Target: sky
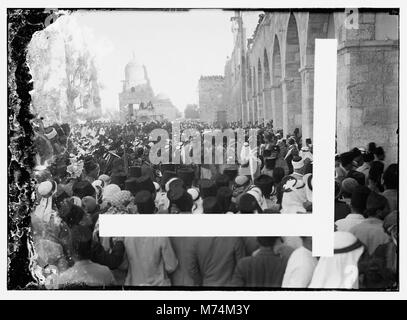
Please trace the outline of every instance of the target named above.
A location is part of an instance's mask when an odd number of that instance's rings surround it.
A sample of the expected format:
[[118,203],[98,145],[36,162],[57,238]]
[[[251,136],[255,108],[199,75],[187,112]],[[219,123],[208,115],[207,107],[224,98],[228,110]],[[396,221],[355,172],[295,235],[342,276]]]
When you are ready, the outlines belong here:
[[[133,51],[137,61],[146,66],[152,87],[155,94],[163,93],[168,96],[176,107],[182,112],[187,104],[198,103],[198,81],[201,75],[223,75],[227,57],[231,55],[233,47],[232,23],[229,19],[234,15],[233,11],[225,11],[215,9],[193,10],[187,12],[141,11],[80,11],[72,14],[69,18],[75,20],[74,26],[80,30],[88,45],[95,55],[99,71],[99,78],[103,86],[101,91],[102,109],[118,110],[118,95],[122,88],[122,80],[124,80],[124,67],[132,57]],[[246,34],[251,36],[257,24],[259,12],[244,12],[243,18]]]

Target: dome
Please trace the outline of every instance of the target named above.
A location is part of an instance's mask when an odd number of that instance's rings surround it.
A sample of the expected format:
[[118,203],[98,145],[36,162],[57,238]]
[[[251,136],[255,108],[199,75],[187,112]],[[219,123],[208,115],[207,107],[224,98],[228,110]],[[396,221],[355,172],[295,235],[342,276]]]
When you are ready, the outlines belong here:
[[125,79],[129,86],[130,87],[136,86],[141,84],[145,84],[147,82],[144,68],[142,64],[138,63],[134,57],[126,64],[125,69]]

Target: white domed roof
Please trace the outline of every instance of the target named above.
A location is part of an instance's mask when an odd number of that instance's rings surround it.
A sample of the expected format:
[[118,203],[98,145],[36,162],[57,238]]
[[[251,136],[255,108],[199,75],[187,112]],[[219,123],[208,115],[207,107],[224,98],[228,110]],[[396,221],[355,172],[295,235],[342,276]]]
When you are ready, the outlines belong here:
[[144,66],[138,62],[137,61],[133,55],[132,59],[126,64],[125,69],[125,79],[128,83],[130,87],[140,85],[138,84],[143,84],[147,82],[145,76],[146,76]]

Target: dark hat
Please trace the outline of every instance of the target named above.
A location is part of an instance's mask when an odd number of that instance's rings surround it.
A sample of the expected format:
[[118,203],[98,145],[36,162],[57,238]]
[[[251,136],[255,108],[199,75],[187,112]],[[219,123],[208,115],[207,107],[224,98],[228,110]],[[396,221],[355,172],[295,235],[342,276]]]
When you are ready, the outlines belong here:
[[226,187],[230,186],[229,185],[229,182],[230,180],[228,176],[224,174],[221,174],[216,177],[215,182],[217,188]]
[[341,154],[340,153],[339,159],[342,165],[342,166],[346,167],[347,165],[351,164],[354,158],[354,154],[351,152],[346,152]]
[[242,195],[239,200],[239,211],[242,213],[254,213],[255,210],[259,210],[260,212],[260,208],[258,203],[256,199],[253,195],[246,193]]
[[170,189],[167,195],[167,196],[171,203],[176,205],[180,211],[185,212],[191,212],[193,204],[193,201],[191,195],[182,187],[178,186]]
[[230,181],[234,181],[234,180],[236,177],[238,173],[238,169],[236,168],[225,168],[223,172],[224,175],[228,176],[228,177]]
[[131,192],[134,196],[136,194],[138,190],[137,189],[137,178],[135,177],[129,177],[125,182],[125,190],[127,190]]
[[184,186],[187,188],[190,188],[194,179],[194,170],[191,168],[180,168],[177,172],[178,177],[184,182]]
[[167,171],[174,172],[176,171],[176,167],[175,164],[161,164],[161,171],[163,172]]
[[[154,185],[150,177],[148,176],[140,176],[142,177],[135,178],[131,178],[127,180],[126,179],[126,190],[127,190],[131,191],[133,195],[137,194],[139,191],[146,190],[153,194],[156,190]],[[129,188],[128,190],[127,188],[128,186]]]
[[165,184],[172,178],[177,177],[177,175],[175,171],[163,171],[163,175],[161,180],[162,184],[162,186],[163,188]]
[[350,170],[347,175],[346,177],[348,178],[352,178],[356,180],[357,181],[359,185],[365,185],[366,180],[366,176],[361,172],[354,170]]
[[140,166],[131,166],[130,168],[129,166],[128,173],[128,177],[140,177],[142,175],[142,171]]
[[272,191],[273,185],[273,180],[270,176],[262,174],[254,180],[254,184],[260,188],[264,196],[264,197],[268,198],[270,195]]
[[91,172],[97,168],[98,168],[98,166],[97,162],[92,159],[89,159],[85,160],[84,164],[84,168],[86,173],[90,173]]
[[219,213],[223,213],[221,208],[217,201],[217,198],[212,196],[203,199],[203,213],[208,214],[215,213],[213,214]]
[[200,192],[202,199],[204,199],[208,197],[216,197],[217,189],[215,182],[211,180],[207,179],[201,179],[199,186]]
[[78,181],[73,184],[72,191],[73,191],[73,195],[78,197],[81,199],[86,196],[90,196],[94,197],[96,193],[96,191],[95,189],[89,181]]
[[223,186],[218,189],[216,199],[217,197],[217,201],[223,213],[229,211],[230,206],[231,204],[232,194],[233,194],[231,189],[229,187]]
[[156,208],[155,207],[154,200],[152,195],[150,191],[144,190],[142,190],[136,193],[134,200],[137,206],[138,212],[138,213],[143,214],[150,214],[155,213]]
[[367,198],[366,203],[366,209],[365,214],[368,216],[374,216],[379,215],[379,216],[384,218],[385,214],[386,216],[388,212],[388,204],[387,199],[383,196],[375,192],[370,192],[370,193]]
[[367,199],[371,191],[368,187],[359,185],[354,188],[351,199],[351,206],[359,211],[359,213],[363,213],[365,211]]
[[111,180],[110,184],[114,184],[118,185],[121,189],[124,189],[126,178],[127,180],[127,175],[123,172],[118,172],[111,175]]

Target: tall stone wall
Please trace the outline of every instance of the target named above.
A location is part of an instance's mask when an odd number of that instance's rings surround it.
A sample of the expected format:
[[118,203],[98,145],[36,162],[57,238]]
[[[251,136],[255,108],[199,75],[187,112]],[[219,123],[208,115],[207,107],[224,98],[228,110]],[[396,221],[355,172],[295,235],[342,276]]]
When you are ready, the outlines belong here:
[[[393,24],[394,29],[388,28],[386,37],[382,36],[382,24],[376,20],[377,13],[364,12],[359,14],[359,29],[351,30],[341,29],[338,55],[337,128],[337,146],[338,152],[343,152],[354,146],[366,147],[367,143],[374,142],[378,145],[383,147],[386,153],[386,163],[397,162],[398,144],[397,130],[398,126],[398,91],[399,47],[397,30]],[[388,16],[390,20],[394,20],[393,16]]]
[[207,122],[213,122],[217,120],[217,114],[218,110],[224,110],[223,105],[224,99],[223,95],[225,86],[224,85],[224,76],[202,76],[199,81],[199,100],[200,120]]

